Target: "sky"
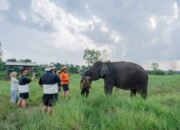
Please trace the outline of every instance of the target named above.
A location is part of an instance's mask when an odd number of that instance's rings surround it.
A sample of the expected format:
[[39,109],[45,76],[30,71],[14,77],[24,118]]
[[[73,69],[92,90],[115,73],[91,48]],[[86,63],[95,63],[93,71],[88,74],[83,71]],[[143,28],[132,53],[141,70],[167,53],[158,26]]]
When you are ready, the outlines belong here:
[[3,61],[10,58],[23,59],[28,58],[40,64],[55,62],[82,65],[86,63],[83,60],[83,53],[86,48],[95,49],[105,52],[103,57],[107,60],[114,61],[128,61],[137,63],[146,68],[150,68],[152,62],[158,62],[160,69],[167,70],[173,68],[180,71],[180,35],[180,0],[153,0],[149,1],[141,0],[110,0],[106,1],[102,0],[27,0],[0,0],[0,42],[2,43],[3,53]]

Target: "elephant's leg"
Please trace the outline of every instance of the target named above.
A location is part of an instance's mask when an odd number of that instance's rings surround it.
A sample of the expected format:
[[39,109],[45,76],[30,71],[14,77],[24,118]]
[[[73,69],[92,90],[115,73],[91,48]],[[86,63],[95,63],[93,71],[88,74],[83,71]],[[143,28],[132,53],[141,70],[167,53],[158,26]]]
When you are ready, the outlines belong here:
[[85,92],[83,88],[81,91],[81,94],[83,97]]
[[111,95],[113,88],[113,86],[111,85],[105,84],[104,89],[106,95]]
[[136,94],[137,90],[135,89],[131,89],[131,95],[129,96],[134,97]]
[[147,95],[147,88],[145,87],[141,89],[140,93],[142,98],[146,99]]
[[87,98],[89,94],[89,90],[87,89],[86,89],[86,96]]

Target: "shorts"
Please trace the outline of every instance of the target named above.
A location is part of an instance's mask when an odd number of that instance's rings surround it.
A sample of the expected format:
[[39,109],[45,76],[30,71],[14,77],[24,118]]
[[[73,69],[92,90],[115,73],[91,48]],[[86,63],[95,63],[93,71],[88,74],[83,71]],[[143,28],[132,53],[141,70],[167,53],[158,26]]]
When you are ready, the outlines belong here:
[[43,94],[43,95],[42,99],[45,106],[50,106],[51,107],[55,104],[58,99],[58,94]]
[[68,85],[62,85],[63,91],[69,91],[69,89]]
[[19,98],[26,99],[30,98],[29,97],[29,93],[28,92],[26,93],[19,93]]

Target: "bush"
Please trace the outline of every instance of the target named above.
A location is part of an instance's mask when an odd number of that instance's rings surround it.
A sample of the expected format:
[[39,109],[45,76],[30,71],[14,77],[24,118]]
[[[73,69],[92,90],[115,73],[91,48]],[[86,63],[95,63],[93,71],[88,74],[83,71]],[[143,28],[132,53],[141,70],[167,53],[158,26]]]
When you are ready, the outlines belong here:
[[165,75],[165,72],[161,70],[151,70],[147,71],[149,73],[147,74],[158,75]]

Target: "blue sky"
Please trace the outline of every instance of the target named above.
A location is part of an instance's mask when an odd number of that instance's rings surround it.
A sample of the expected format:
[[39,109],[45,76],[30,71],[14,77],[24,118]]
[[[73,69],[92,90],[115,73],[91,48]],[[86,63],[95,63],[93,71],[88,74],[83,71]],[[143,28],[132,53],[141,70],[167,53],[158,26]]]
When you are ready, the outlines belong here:
[[84,64],[83,58],[83,52],[85,48],[94,48],[101,51],[106,50],[104,56],[105,60],[118,61],[122,60],[135,62],[140,64],[149,69],[151,62],[158,62],[161,69],[167,69],[172,68],[180,69],[180,55],[179,51],[180,47],[179,41],[180,27],[180,0],[153,0],[149,1],[139,0],[111,0],[107,1],[101,0],[96,1],[94,0],[0,0],[0,40],[2,44],[4,52],[3,59],[12,58],[22,59],[25,58],[29,58],[38,63],[60,62],[63,63]]

